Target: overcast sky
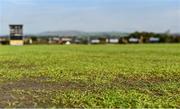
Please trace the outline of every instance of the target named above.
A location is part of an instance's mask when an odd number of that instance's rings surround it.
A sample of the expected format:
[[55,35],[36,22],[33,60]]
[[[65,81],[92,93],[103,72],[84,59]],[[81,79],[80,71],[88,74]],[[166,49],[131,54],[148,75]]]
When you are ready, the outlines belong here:
[[25,33],[39,33],[44,31],[63,30],[71,30],[94,31],[117,31],[126,32],[141,31],[164,32],[168,30],[168,28],[172,32],[180,32],[180,0],[0,0],[0,34],[8,34],[8,29],[9,31],[8,24],[24,24]]

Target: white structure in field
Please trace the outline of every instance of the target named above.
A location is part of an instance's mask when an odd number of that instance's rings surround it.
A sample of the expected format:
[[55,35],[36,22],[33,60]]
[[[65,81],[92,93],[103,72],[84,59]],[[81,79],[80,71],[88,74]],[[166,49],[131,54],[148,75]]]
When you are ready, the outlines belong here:
[[110,38],[109,41],[109,43],[119,43],[119,39],[117,38]]
[[92,44],[96,44],[100,43],[100,40],[98,39],[92,39],[91,42]]
[[151,37],[149,40],[151,42],[159,42],[160,40],[160,38]]
[[139,39],[137,38],[130,38],[129,41],[131,43],[138,43],[139,41]]

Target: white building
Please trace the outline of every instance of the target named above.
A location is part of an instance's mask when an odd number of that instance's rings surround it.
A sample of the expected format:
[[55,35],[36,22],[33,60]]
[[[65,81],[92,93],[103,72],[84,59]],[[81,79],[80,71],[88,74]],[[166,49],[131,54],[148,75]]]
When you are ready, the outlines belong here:
[[92,39],[91,42],[93,44],[99,44],[100,42],[100,40],[98,39]]
[[151,37],[149,40],[151,42],[159,42],[160,40],[160,38]]
[[119,39],[117,38],[110,38],[109,41],[109,43],[113,43],[114,44],[119,43]]
[[137,38],[129,38],[129,42],[132,43],[138,43],[139,41],[139,39]]

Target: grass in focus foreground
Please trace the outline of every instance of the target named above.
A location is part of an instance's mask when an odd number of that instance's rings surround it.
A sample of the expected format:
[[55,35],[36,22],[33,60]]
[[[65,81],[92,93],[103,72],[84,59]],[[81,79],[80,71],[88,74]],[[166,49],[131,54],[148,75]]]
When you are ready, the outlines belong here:
[[68,46],[54,45],[46,45],[24,46],[19,47],[13,46],[0,46],[0,107],[122,107],[126,108],[147,107],[180,107],[180,44],[149,44],[145,45],[93,45],[89,46],[85,45],[72,45]]

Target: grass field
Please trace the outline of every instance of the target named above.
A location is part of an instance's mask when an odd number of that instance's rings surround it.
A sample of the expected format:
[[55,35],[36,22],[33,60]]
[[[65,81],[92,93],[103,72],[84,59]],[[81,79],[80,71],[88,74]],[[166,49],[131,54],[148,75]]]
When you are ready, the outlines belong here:
[[86,45],[72,45],[68,46],[56,45],[46,45],[24,46],[20,47],[12,46],[0,46],[0,107],[122,107],[126,108],[151,107],[175,107],[180,108],[180,44],[156,44],[152,45],[148,44],[146,45],[94,45],[90,46]]

